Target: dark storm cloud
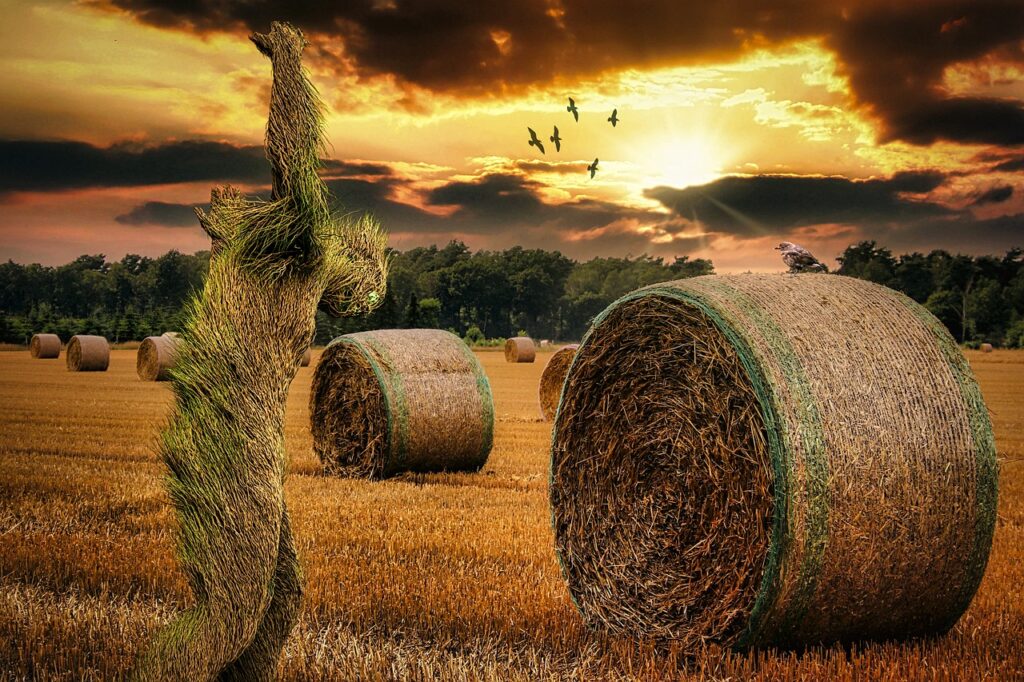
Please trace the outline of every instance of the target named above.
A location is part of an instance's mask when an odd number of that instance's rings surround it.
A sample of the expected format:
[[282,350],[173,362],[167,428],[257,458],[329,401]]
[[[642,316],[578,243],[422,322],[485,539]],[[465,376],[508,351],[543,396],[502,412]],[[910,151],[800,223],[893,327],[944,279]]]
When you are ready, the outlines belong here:
[[772,0],[740,0],[728,3],[651,0],[638,9],[634,3],[581,0],[525,0],[513,3],[479,2],[475,0],[421,0],[417,2],[362,0],[327,5],[311,0],[197,0],[185,4],[168,0],[103,0],[150,24],[198,32],[264,30],[273,19],[291,20],[306,29],[318,44],[343,44],[344,50],[313,50],[322,62],[366,76],[391,74],[406,82],[435,90],[478,95],[608,71],[736,58],[751,45],[816,38],[836,53],[842,71],[850,78],[854,98],[880,118],[883,138],[926,144],[942,139],[967,143],[1022,145],[1024,110],[1019,101],[945,96],[940,92],[945,67],[991,55],[1006,62],[1023,63],[1024,4],[1017,0],[902,2],[875,0],[848,5]]
[[1024,157],[1019,157],[1017,158],[1012,158],[1001,162],[990,169],[991,171],[1002,172],[1020,172],[1024,171]]
[[269,176],[269,169],[261,146],[235,146],[226,143],[202,141],[177,141],[148,146],[129,143],[100,147],[77,141],[43,141],[9,140],[0,142],[0,194],[15,191],[50,191],[99,187],[136,186],[214,180],[242,182],[265,181]]
[[1014,190],[1013,186],[1001,186],[987,190],[976,197],[972,203],[975,206],[1000,203],[1007,201],[1012,197]]
[[633,209],[609,202],[591,199],[579,199],[558,204],[546,203],[540,193],[544,185],[517,175],[495,173],[486,175],[471,182],[456,181],[434,189],[427,194],[426,201],[430,205],[456,207],[455,211],[450,219],[458,224],[488,226],[494,229],[510,227],[533,228],[544,225],[552,228],[588,230],[622,220],[636,220],[648,223],[664,220],[663,214]]
[[[149,145],[121,143],[102,148],[78,141],[0,140],[0,195],[16,191],[53,191],[90,188],[139,186],[206,181],[247,183],[266,182],[271,175],[262,146],[236,146],[229,143],[197,140],[173,141]],[[388,176],[392,169],[382,164],[329,159],[324,161],[323,174],[332,177]]]
[[[152,225],[157,225],[169,227],[198,227],[199,225],[194,209],[197,204],[189,204],[171,203],[159,201],[149,201],[136,206],[126,213],[115,217],[115,221],[122,224],[135,226]],[[204,205],[203,209],[208,211],[209,205]]]
[[694,222],[698,221],[710,231],[748,237],[783,232],[797,227],[831,223],[858,224],[895,223],[935,216],[951,215],[953,211],[934,203],[908,198],[902,195],[929,192],[943,183],[945,176],[936,172],[904,172],[887,179],[857,180],[835,177],[765,175],[751,176],[728,176],[704,185],[684,188],[656,187],[646,191],[645,195],[658,201],[681,217]]

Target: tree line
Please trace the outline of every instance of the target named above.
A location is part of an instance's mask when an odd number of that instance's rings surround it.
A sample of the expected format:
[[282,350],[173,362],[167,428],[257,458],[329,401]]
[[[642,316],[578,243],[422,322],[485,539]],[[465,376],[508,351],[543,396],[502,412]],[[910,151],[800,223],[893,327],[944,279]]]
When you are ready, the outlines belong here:
[[[464,243],[454,241],[443,247],[431,246],[393,252],[387,290],[379,309],[363,317],[335,319],[318,312],[315,341],[321,345],[341,334],[376,328],[443,328],[476,342],[524,333],[539,339],[579,340],[594,317],[617,298],[637,288],[663,281],[714,273],[710,260],[678,257],[670,262],[654,257],[596,258],[580,263],[554,251],[516,247],[501,251],[471,251]],[[53,332],[65,339],[76,333],[100,334],[115,342],[131,341],[179,328],[182,308],[190,293],[202,286],[210,256],[205,250],[188,256],[173,250],[155,259],[131,254],[118,261],[107,261],[103,255],[84,255],[62,266],[23,265],[10,261],[0,265],[0,341],[25,344],[34,332]],[[1024,347],[1024,261],[1018,248],[1001,257],[954,255],[942,250],[896,256],[873,241],[849,246],[839,258],[838,273],[877,282],[904,292],[936,315],[960,342]]]

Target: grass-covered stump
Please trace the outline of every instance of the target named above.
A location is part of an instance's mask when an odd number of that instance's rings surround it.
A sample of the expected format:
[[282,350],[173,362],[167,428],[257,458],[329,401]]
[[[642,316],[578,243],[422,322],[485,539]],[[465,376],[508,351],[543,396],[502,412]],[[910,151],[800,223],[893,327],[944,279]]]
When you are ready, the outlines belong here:
[[381,479],[406,471],[474,471],[485,465],[493,442],[494,410],[489,383],[478,360],[460,338],[443,330],[383,330],[350,334],[334,339],[323,352],[314,374],[310,400],[311,429],[315,451],[328,472],[345,476]]
[[76,372],[104,371],[108,369],[110,357],[110,347],[108,341],[103,336],[85,335],[74,335],[69,341],[66,351],[66,365],[68,370]]
[[947,631],[967,608],[982,578],[991,544],[996,512],[997,470],[992,429],[978,386],[960,350],[940,322],[907,297],[872,283],[833,275],[745,276],[693,278],[646,288],[623,297],[601,314],[581,345],[565,383],[553,433],[551,501],[557,553],[573,599],[588,622],[618,633],[679,639],[690,645],[711,641],[740,648],[927,635]]
[[137,352],[137,358],[136,367],[139,378],[145,381],[166,381],[170,379],[170,369],[174,367],[177,355],[177,348],[180,342],[180,337],[176,334],[165,334],[158,336],[147,337],[141,344]]
[[552,355],[541,376],[539,387],[539,398],[541,413],[545,421],[551,421],[555,417],[563,383],[579,344],[570,344],[561,348]]
[[504,353],[506,362],[515,363],[530,363],[534,362],[536,354],[536,348],[532,339],[528,337],[513,337],[506,340],[504,348]]
[[37,359],[55,359],[59,357],[61,346],[61,342],[59,336],[55,334],[42,333],[40,334],[35,334],[31,337],[29,349],[31,357]]

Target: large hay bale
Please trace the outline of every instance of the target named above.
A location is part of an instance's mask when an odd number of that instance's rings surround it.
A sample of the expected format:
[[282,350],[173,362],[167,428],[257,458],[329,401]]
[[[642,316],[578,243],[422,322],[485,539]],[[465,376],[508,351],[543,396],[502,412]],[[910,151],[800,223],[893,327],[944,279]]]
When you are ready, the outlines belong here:
[[307,348],[304,352],[300,361],[300,367],[308,367],[311,362],[312,353],[311,352],[311,348]]
[[554,419],[558,404],[564,380],[577,350],[579,344],[570,344],[561,348],[552,355],[541,376],[539,387],[539,399],[542,416],[546,422]]
[[566,380],[553,433],[551,502],[557,552],[573,598],[586,620],[616,632],[679,639],[690,645],[711,640],[740,648],[915,636],[947,631],[967,608],[982,577],[992,541],[997,501],[997,471],[993,433],[979,388],[958,346],[939,321],[911,299],[876,284],[834,275],[703,277],[661,284],[625,296],[602,313],[580,347]]
[[506,340],[504,352],[506,362],[515,363],[530,363],[534,362],[536,354],[536,349],[533,340],[528,337],[513,337]]
[[106,371],[109,365],[110,353],[110,347],[108,341],[103,336],[83,335],[75,335],[69,340],[66,352],[66,361],[67,369],[71,371]]
[[993,345],[990,343],[983,343],[979,346],[979,350],[984,353],[991,353],[993,350]]
[[384,478],[405,471],[477,470],[483,466],[492,447],[494,412],[489,383],[478,360],[462,340],[447,331],[425,329],[364,331],[333,339],[322,354],[314,374],[310,401],[311,427],[315,450],[327,471],[346,476]]
[[139,378],[145,381],[166,381],[170,379],[169,370],[174,367],[177,355],[177,348],[180,343],[180,338],[177,334],[171,335],[166,333],[160,336],[147,337],[141,344],[137,352],[137,371]]
[[38,359],[54,359],[59,357],[61,346],[60,338],[55,334],[43,333],[32,335],[30,342],[30,357]]

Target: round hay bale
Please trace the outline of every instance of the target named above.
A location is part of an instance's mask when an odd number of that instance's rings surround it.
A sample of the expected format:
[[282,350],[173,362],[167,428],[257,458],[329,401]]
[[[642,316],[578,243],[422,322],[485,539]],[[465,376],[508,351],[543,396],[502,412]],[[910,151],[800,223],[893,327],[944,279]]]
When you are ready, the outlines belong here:
[[533,340],[528,337],[513,337],[508,339],[505,344],[504,353],[506,362],[515,363],[530,363],[534,362],[536,354],[536,349]]
[[59,357],[61,346],[60,338],[55,334],[42,333],[32,335],[30,342],[30,357],[38,359],[54,359]]
[[542,417],[546,421],[551,421],[555,417],[564,380],[578,348],[578,344],[570,344],[561,348],[552,355],[544,369],[539,383],[539,399]]
[[310,365],[312,356],[311,352],[311,348],[307,348],[303,354],[300,363],[300,367],[307,367]]
[[177,338],[181,337],[179,332],[171,331],[167,331],[162,334],[162,336]]
[[166,381],[170,379],[169,370],[174,367],[177,354],[177,348],[180,342],[178,335],[165,334],[160,336],[151,336],[143,340],[137,352],[137,371],[139,378],[145,381]]
[[335,339],[324,349],[314,373],[310,401],[311,428],[316,452],[327,471],[338,475],[380,479],[405,471],[434,471],[479,470],[485,463],[493,442],[494,412],[489,383],[478,360],[462,340],[447,331],[412,329],[408,330],[382,330],[349,334]]
[[979,348],[980,351],[984,353],[991,353],[993,350],[993,345],[990,343],[982,343]]
[[872,283],[834,275],[743,275],[701,277],[653,286],[625,296],[602,313],[579,348],[564,385],[553,434],[551,501],[557,553],[572,597],[586,620],[614,632],[682,640],[688,646],[710,641],[739,648],[909,637],[947,631],[967,608],[985,571],[996,517],[997,469],[992,428],[978,385],[957,344],[938,320],[908,297]]
[[83,335],[75,335],[69,340],[66,352],[66,364],[69,371],[106,371],[109,365],[110,353],[110,345],[103,336]]

